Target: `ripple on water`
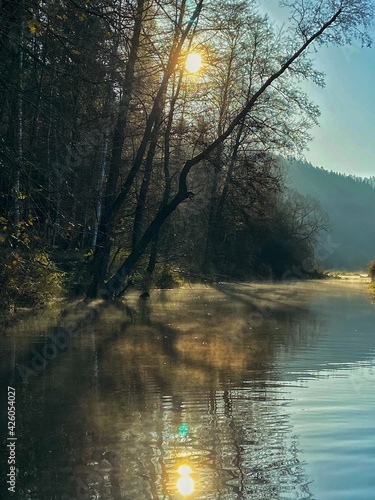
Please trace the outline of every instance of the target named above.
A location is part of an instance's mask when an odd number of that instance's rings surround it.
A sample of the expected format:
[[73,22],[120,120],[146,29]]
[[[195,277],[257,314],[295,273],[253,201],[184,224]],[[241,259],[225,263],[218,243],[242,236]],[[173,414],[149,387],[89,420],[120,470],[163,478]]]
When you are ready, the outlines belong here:
[[[119,308],[109,307],[90,324],[82,324],[70,347],[31,378],[29,385],[17,388],[17,423],[20,434],[17,451],[19,469],[18,488],[23,497],[41,500],[61,499],[62,494],[78,497],[77,488],[86,486],[92,498],[104,500],[164,498],[174,500],[185,498],[177,489],[179,465],[187,465],[192,469],[183,485],[196,488],[189,498],[274,500],[285,499],[369,500],[375,497],[374,471],[375,467],[374,368],[375,336],[373,332],[374,308],[358,284],[310,282],[284,285],[258,284],[241,285],[221,284],[214,289],[205,288],[154,293],[146,308],[139,310],[138,297],[129,297],[129,307],[134,309],[131,321]],[[52,320],[30,325],[32,331],[23,337],[24,324],[9,330],[3,344],[3,354],[11,353],[20,360],[31,346],[41,350]],[[6,381],[12,374],[12,362],[3,367]]]

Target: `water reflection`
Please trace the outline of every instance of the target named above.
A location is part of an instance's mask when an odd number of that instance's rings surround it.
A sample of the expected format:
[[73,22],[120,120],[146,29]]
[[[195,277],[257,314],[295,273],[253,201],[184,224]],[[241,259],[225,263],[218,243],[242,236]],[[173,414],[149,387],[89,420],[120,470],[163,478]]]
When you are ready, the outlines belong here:
[[181,477],[177,481],[176,486],[179,493],[185,496],[187,496],[193,493],[195,484],[193,479],[190,476],[193,471],[189,465],[181,465],[177,471]]
[[[296,429],[293,384],[299,385],[301,380],[317,379],[334,359],[339,364],[328,371],[331,377],[348,362],[364,362],[370,359],[374,343],[368,334],[374,317],[371,307],[359,290],[351,290],[352,318],[348,318],[347,296],[340,289],[332,291],[324,284],[224,286],[213,289],[177,290],[154,294],[151,299],[141,302],[135,294],[126,304],[116,304],[102,310],[91,324],[83,321],[79,334],[72,339],[71,345],[26,385],[17,386],[18,433],[23,438],[18,441],[18,499],[63,500],[67,497],[111,500],[128,499],[178,499],[182,495],[205,499],[247,499],[314,498],[308,468]],[[16,359],[27,359],[28,347],[43,346],[47,335],[46,324],[54,326],[61,316],[55,312],[53,318],[33,325],[26,331],[24,323],[7,329],[3,352],[15,352]],[[343,334],[352,323],[363,332],[351,343],[352,337]],[[16,367],[15,363],[5,368],[5,378],[11,377]],[[78,318],[80,313],[72,307],[68,316]],[[191,468],[177,474],[180,464]]]

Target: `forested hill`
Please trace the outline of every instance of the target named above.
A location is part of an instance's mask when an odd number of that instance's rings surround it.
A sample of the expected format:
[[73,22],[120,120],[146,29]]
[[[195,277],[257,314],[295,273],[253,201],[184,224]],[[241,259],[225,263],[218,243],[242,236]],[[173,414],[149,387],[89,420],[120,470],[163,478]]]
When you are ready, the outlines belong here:
[[331,228],[323,238],[323,243],[329,250],[322,249],[321,254],[324,259],[323,265],[328,268],[352,270],[363,269],[375,255],[375,190],[372,179],[364,179],[357,177],[340,174],[297,161],[291,161],[288,165],[290,186],[304,195],[308,194],[319,200],[323,209],[329,216]]

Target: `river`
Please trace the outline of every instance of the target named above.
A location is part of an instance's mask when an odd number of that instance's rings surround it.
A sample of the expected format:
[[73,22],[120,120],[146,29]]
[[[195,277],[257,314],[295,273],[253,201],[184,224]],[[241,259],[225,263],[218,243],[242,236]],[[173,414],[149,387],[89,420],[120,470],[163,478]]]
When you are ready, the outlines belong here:
[[[104,307],[98,302],[85,307],[78,302],[58,306],[20,321],[10,322],[2,332],[2,383],[15,389],[15,459],[17,470],[14,493],[5,489],[5,474],[2,478],[2,499],[49,500],[238,499],[270,500],[285,499],[370,500],[375,498],[375,320],[375,310],[364,281],[347,279],[276,284],[219,284],[213,287],[197,286],[153,292],[148,300],[138,298],[139,293],[131,292],[124,303]],[[51,348],[51,337],[58,346]]]

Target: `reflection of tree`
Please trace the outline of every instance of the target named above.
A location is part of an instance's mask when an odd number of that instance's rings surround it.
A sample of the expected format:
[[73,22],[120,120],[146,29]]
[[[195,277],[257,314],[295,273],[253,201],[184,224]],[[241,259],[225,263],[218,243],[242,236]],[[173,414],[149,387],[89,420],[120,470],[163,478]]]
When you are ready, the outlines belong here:
[[[147,304],[147,314],[141,311],[138,299],[130,297],[128,306],[110,305],[92,323],[83,325],[82,334],[74,338],[72,345],[26,386],[19,388],[20,413],[19,430],[28,439],[19,446],[19,468],[28,472],[18,483],[21,498],[28,498],[27,489],[40,500],[60,499],[63,492],[77,497],[77,488],[88,488],[86,495],[95,493],[105,500],[156,498],[176,498],[177,466],[186,461],[191,467],[199,498],[278,498],[284,491],[300,491],[305,481],[298,458],[298,449],[292,446],[287,415],[281,409],[283,404],[274,369],[275,360],[282,343],[291,348],[307,341],[298,329],[300,313],[308,318],[308,311],[299,304],[299,308],[284,306],[292,297],[268,296],[268,286],[261,290],[228,286],[217,289],[169,291],[162,303],[158,304],[157,293]],[[254,312],[266,306],[269,313],[258,327],[251,326]],[[178,433],[182,423],[187,426],[187,435]],[[276,340],[273,334],[276,323],[281,332]],[[312,315],[310,333],[317,329]]]
[[[129,439],[120,453],[132,473],[122,478],[123,491],[143,492],[144,498],[158,498],[150,485],[155,485],[157,493],[173,499],[177,477],[175,473],[178,465],[187,460],[192,468],[197,491],[205,492],[204,498],[234,498],[245,493],[253,498],[278,498],[286,489],[300,491],[306,481],[303,476],[297,448],[287,441],[290,432],[286,416],[280,412],[279,388],[271,381],[276,378],[272,368],[280,345],[273,337],[269,327],[278,324],[283,331],[285,347],[295,348],[299,342],[307,342],[298,329],[298,342],[294,341],[298,315],[309,315],[306,309],[292,306],[283,311],[282,304],[274,301],[274,309],[259,327],[251,330],[247,328],[256,304],[249,291],[243,293],[244,305],[239,308],[239,297],[221,293],[212,296],[212,291],[200,292],[193,296],[164,302],[164,309],[157,307],[151,308],[147,326],[142,324],[127,325],[125,335],[119,335],[100,356],[102,380],[107,378],[105,389],[111,388],[108,394],[102,394],[111,415],[121,415],[122,426]],[[111,398],[110,394],[117,394],[120,389],[127,401],[126,416],[122,410],[121,400]],[[239,331],[230,353],[226,336],[231,331]],[[178,429],[183,422],[190,428],[187,436],[179,436]],[[178,320],[172,324],[166,325],[167,320],[177,316],[168,306],[178,311]],[[172,349],[167,353],[162,338],[168,338]],[[313,334],[315,324],[311,316],[311,326],[305,332]],[[244,355],[244,346],[251,347]],[[242,385],[244,379],[249,380],[248,384]],[[291,297],[284,297],[285,303]]]

